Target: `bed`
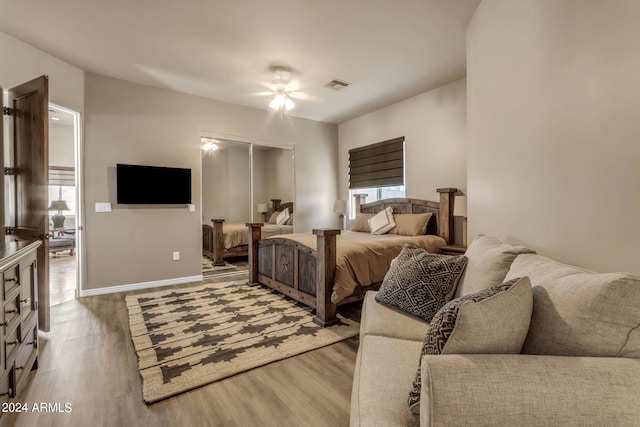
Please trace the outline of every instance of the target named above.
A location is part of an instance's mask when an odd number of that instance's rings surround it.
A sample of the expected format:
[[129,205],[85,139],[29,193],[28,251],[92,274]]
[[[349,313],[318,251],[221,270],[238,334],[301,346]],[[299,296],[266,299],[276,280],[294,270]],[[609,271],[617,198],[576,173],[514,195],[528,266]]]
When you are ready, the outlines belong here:
[[[418,236],[373,236],[367,232],[342,232],[337,229],[315,229],[310,233],[299,233],[269,238],[261,238],[262,223],[247,224],[250,231],[249,250],[249,282],[266,285],[298,301],[314,308],[316,313],[314,320],[319,325],[326,326],[337,322],[336,313],[338,305],[362,299],[366,290],[378,288],[391,261],[400,251],[403,243],[410,243],[438,253],[439,248],[451,242],[453,235],[453,211],[456,188],[443,188],[437,190],[441,196],[439,202],[407,198],[388,199],[365,204],[360,204],[361,198],[356,198],[357,212],[364,214],[376,214],[388,208],[392,209],[394,214],[431,214],[431,218],[427,223],[425,234]],[[361,258],[351,259],[350,249],[374,252],[375,257],[359,267]],[[351,277],[352,270],[359,270],[370,277],[363,278],[357,273]]]
[[[210,224],[202,224],[203,255],[211,259],[215,266],[225,265],[225,258],[239,257],[248,255],[249,232],[246,223],[225,223],[225,219],[212,219]],[[275,224],[265,223],[260,238],[266,238],[278,235],[293,233],[293,217],[290,223],[281,225]],[[271,217],[274,213],[281,212],[287,208],[291,216],[293,213],[293,202],[282,203],[280,199],[271,199],[272,207],[267,217]]]

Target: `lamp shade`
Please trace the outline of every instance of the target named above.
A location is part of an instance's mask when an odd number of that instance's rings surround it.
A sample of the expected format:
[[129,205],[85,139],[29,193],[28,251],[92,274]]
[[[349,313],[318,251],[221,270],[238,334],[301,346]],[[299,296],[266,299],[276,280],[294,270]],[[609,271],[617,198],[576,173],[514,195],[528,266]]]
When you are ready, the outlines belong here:
[[333,212],[336,213],[341,214],[345,214],[347,211],[347,204],[346,200],[336,200],[334,204]]
[[269,211],[269,209],[267,203],[258,203],[257,206],[257,212],[261,213],[265,213]]
[[455,196],[454,209],[454,216],[459,216],[466,217],[467,215],[467,200],[466,196],[457,196],[456,198]]
[[56,201],[52,201],[48,209],[48,210],[53,211],[63,211],[70,210],[65,200],[56,200]]

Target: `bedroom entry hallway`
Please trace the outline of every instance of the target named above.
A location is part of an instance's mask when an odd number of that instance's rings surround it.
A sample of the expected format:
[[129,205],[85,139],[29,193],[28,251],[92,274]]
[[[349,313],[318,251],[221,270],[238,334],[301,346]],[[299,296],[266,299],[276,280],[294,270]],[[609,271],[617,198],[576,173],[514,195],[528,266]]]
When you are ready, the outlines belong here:
[[78,267],[80,259],[79,242],[79,209],[77,173],[78,167],[77,163],[79,147],[79,113],[64,108],[50,103],[48,112],[49,118],[49,148],[48,199],[49,221],[49,283],[50,305],[54,306],[75,299],[78,293]]

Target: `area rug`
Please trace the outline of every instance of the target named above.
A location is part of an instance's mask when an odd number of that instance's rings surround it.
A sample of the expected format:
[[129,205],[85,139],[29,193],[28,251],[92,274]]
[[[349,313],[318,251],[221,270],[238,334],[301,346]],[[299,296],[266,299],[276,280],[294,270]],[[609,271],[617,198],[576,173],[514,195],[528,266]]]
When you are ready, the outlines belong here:
[[321,328],[313,322],[311,309],[263,286],[224,282],[204,284],[193,287],[126,296],[126,303],[129,313],[130,329],[143,383],[143,398],[146,403],[151,403],[266,364],[338,342],[359,334],[359,323],[341,316],[339,323],[331,327]]
[[203,275],[207,276],[230,273],[235,272],[248,271],[248,261],[244,258],[232,258],[230,262],[225,260],[225,264],[221,266],[214,266],[212,260],[202,255],[202,269]]

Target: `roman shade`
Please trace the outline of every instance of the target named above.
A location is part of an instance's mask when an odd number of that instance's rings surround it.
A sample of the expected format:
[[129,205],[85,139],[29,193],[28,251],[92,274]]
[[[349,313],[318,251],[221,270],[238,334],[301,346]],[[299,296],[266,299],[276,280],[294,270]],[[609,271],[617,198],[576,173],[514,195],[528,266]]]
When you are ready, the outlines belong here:
[[68,186],[75,186],[75,169],[72,167],[50,166],[49,169],[49,185]]
[[370,145],[349,150],[349,188],[353,189],[360,188],[391,186],[400,185],[404,185],[404,136]]

